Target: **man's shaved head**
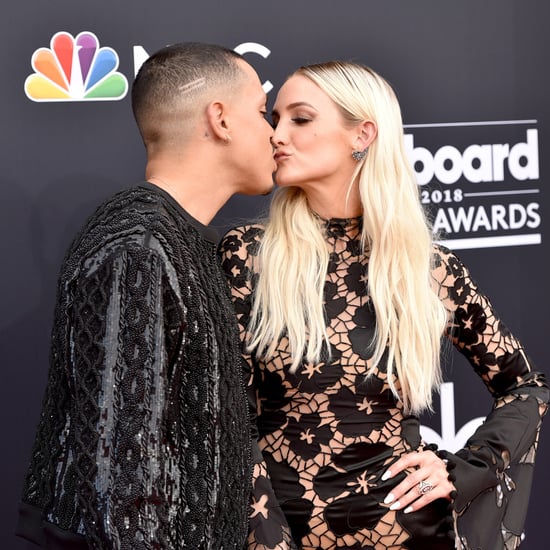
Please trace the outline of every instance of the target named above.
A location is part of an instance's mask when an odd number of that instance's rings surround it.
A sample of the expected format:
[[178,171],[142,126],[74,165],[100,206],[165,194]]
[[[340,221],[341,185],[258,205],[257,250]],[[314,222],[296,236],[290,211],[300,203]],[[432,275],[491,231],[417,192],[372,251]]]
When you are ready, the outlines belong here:
[[[239,61],[245,62],[242,57],[232,50],[216,45],[190,42],[177,44],[161,49],[150,57],[141,67],[134,81],[132,91],[132,105],[135,118],[145,144],[147,148],[158,146],[162,148],[179,143],[187,136],[208,103],[215,98],[224,99],[237,91],[245,76]],[[222,89],[222,94],[216,95]]]

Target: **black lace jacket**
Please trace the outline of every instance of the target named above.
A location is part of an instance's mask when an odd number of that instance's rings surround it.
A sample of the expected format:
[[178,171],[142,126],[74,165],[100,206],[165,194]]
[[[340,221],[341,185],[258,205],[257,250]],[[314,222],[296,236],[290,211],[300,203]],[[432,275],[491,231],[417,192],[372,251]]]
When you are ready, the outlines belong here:
[[49,378],[21,505],[18,534],[48,548],[140,549],[242,549],[246,536],[251,470],[249,424],[237,330],[226,282],[216,257],[215,236],[184,212],[172,198],[149,183],[121,192],[97,210],[74,241],[62,265],[52,338]]

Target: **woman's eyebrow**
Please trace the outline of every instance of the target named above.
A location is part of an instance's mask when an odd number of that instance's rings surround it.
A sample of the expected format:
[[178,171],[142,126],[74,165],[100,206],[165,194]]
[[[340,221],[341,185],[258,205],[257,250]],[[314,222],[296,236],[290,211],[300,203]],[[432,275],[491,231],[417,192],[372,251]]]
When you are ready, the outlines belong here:
[[[306,106],[316,110],[315,107],[307,102],[303,101],[298,101],[300,102],[296,102],[289,104],[286,108],[286,109],[290,109],[303,106]],[[278,116],[278,111],[274,109],[273,111],[272,109],[272,115]]]

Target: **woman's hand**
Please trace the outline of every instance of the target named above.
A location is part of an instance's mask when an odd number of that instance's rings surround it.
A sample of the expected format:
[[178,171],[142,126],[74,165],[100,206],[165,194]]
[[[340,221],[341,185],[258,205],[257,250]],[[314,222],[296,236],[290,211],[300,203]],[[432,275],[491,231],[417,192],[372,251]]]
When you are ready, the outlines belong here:
[[452,482],[454,478],[448,474],[446,463],[430,449],[406,454],[400,458],[383,474],[382,479],[384,481],[393,477],[400,472],[408,470],[409,472],[404,480],[395,487],[386,497],[383,504],[390,504],[390,510],[399,510],[404,508],[404,513],[409,513],[418,510],[434,500],[441,498],[451,500],[456,491]]

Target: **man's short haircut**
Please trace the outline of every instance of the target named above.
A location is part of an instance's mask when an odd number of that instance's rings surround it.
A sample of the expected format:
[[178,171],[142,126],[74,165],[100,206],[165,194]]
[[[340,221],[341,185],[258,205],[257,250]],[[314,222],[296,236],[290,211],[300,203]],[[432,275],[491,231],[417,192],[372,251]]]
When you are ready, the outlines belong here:
[[184,104],[190,109],[194,108],[198,97],[208,99],[208,92],[222,88],[230,94],[243,79],[244,73],[236,61],[244,58],[232,50],[218,45],[193,42],[175,44],[164,48],[151,55],[141,67],[134,81],[132,89],[132,107],[137,124],[146,145],[159,139],[164,130],[168,130],[170,116],[176,117],[175,108]]

